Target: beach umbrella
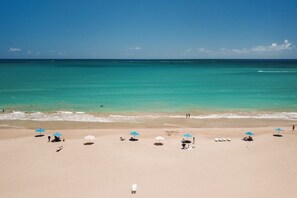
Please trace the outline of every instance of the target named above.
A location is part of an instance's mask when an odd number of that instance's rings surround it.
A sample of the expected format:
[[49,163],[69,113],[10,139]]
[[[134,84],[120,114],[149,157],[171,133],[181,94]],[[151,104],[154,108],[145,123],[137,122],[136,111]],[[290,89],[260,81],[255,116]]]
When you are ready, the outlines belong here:
[[165,139],[165,138],[161,136],[157,136],[155,139],[159,141],[160,143],[160,141]]
[[139,136],[140,134],[138,132],[134,131],[129,134],[131,135],[135,137],[135,136]]
[[37,128],[35,131],[41,134],[41,133],[45,132],[45,129],[41,128]]
[[249,131],[250,132],[246,132],[245,134],[251,136],[255,135],[254,134],[253,132]]
[[91,141],[95,139],[95,136],[92,135],[88,135],[83,138],[89,141],[87,142],[93,142]]
[[59,132],[55,132],[54,134],[53,132],[53,136],[60,137],[63,135]]
[[285,131],[281,128],[276,128],[274,129],[278,132],[282,132]]
[[193,137],[191,134],[187,133],[183,135],[184,137],[189,138]]

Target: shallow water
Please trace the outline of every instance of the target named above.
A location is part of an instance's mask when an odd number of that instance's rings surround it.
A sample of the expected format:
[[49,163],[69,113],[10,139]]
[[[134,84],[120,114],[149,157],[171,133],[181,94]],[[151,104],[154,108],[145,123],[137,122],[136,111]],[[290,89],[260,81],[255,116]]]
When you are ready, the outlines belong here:
[[1,77],[0,82],[0,108],[10,111],[44,112],[68,111],[94,113],[137,113],[141,112],[152,113],[162,113],[179,114],[185,112],[192,112],[198,114],[206,112],[210,115],[215,112],[225,113],[236,112],[297,112],[297,60],[292,60],[0,60]]

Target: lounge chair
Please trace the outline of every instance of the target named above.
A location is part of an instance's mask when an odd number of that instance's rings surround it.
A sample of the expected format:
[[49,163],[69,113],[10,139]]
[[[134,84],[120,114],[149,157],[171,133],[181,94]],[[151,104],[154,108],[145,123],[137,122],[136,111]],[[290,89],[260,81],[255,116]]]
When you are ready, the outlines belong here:
[[215,138],[214,140],[215,142],[219,142],[219,138]]
[[132,184],[131,188],[131,192],[132,194],[136,194],[137,188],[137,184]]
[[226,139],[229,143],[231,140],[230,138],[226,138]]
[[253,139],[250,135],[249,137],[245,137],[241,140],[248,141],[253,141]]
[[226,138],[222,138],[222,142],[223,140],[224,142],[228,140],[224,139]]

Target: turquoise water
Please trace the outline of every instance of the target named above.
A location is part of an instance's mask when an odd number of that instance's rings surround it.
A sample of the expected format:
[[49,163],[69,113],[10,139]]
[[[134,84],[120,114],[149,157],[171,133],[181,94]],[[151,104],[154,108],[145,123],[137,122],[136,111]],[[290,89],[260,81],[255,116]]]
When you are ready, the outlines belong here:
[[60,111],[109,112],[172,112],[225,111],[297,111],[297,60],[0,60],[0,69],[1,73],[0,84],[0,108],[8,110],[35,112],[33,111],[49,112]]

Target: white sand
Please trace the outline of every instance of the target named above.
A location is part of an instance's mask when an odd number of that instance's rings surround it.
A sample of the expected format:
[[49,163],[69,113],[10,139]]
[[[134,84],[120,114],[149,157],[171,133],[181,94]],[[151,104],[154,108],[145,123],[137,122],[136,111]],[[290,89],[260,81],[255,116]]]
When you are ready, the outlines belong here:
[[[258,127],[256,128],[159,128],[89,129],[61,130],[67,141],[60,143],[47,143],[47,134],[52,134],[53,130],[47,131],[45,137],[34,137],[34,130],[28,129],[0,129],[0,197],[7,198],[64,197],[62,198],[101,197],[107,198],[112,197],[142,197],[146,198],[157,197],[163,197],[178,198],[182,197],[195,198],[199,197],[218,198],[230,197],[253,198],[277,198],[281,197],[292,198],[297,196],[297,132],[291,132],[288,126],[282,137],[272,137],[274,127]],[[181,150],[182,132],[191,132],[196,138],[195,150]],[[119,136],[129,138],[129,132],[133,130],[139,131],[141,135],[138,142],[119,141]],[[245,142],[241,140],[246,130],[251,130],[256,134],[253,142]],[[94,145],[84,145],[85,141],[83,137],[90,134],[96,136]],[[166,138],[162,147],[153,145],[155,137],[160,135]],[[230,137],[232,142],[214,142],[214,137]],[[131,194],[131,187],[132,183],[137,183],[138,189],[136,194]],[[59,152],[55,151],[61,144],[64,148]],[[168,137],[168,130],[177,131]]]

